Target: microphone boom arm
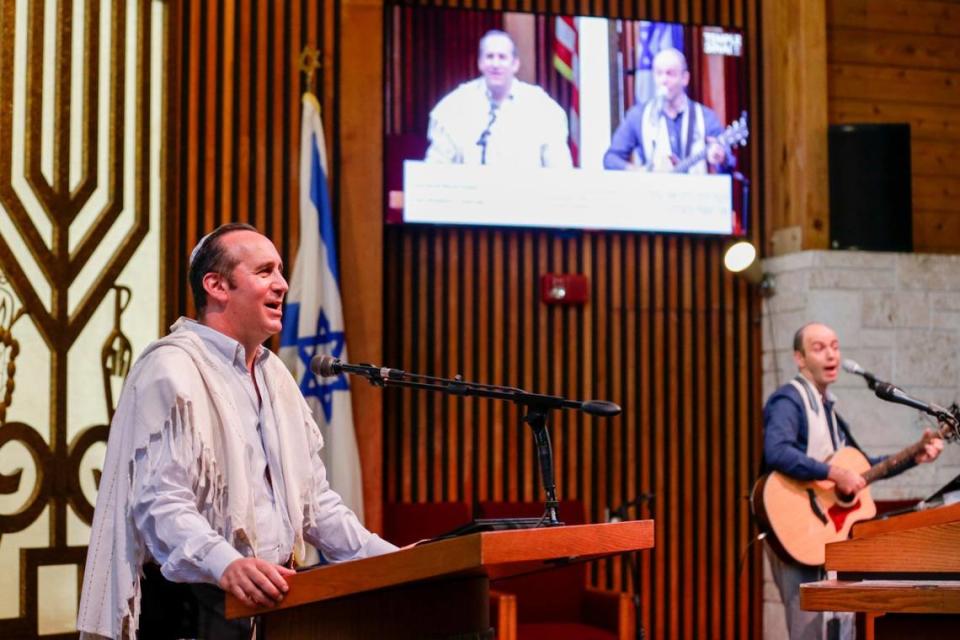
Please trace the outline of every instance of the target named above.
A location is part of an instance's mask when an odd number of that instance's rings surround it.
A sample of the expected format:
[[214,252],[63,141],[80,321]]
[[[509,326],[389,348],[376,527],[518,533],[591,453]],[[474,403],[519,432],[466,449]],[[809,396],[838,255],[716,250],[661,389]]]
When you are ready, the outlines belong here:
[[317,375],[331,376],[343,372],[364,377],[372,386],[410,388],[443,393],[464,397],[479,397],[506,400],[525,408],[525,413],[522,420],[531,426],[537,449],[537,457],[546,498],[543,522],[550,527],[561,524],[558,519],[558,503],[553,468],[553,459],[547,421],[548,412],[552,409],[576,409],[588,414],[603,417],[617,416],[622,409],[614,402],[595,400],[583,401],[569,400],[559,396],[532,393],[518,388],[478,383],[466,381],[458,374],[453,379],[410,373],[402,370],[385,368],[366,364],[348,364],[327,355],[317,355],[311,362],[310,368]]
[[881,399],[911,407],[926,413],[934,417],[945,427],[939,435],[949,440],[956,440],[960,435],[960,411],[946,409],[934,403],[928,403],[909,396],[898,387],[889,383],[877,381],[875,393]]

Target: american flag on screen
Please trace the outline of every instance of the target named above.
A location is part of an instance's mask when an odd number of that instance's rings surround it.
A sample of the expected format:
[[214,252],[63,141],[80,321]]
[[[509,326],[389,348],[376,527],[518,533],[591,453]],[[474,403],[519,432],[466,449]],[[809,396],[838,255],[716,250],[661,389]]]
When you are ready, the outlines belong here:
[[569,16],[556,17],[555,28],[554,55],[554,66],[561,75],[572,84],[570,113],[568,113],[571,151],[574,166],[579,165],[579,142],[580,138],[579,115],[579,73],[578,50],[578,36],[576,18]]

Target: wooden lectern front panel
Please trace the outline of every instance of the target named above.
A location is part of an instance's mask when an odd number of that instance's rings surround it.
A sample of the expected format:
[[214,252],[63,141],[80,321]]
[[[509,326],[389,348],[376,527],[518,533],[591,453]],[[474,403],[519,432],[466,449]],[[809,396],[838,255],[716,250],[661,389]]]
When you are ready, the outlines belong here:
[[345,597],[321,601],[298,607],[277,610],[262,616],[266,639],[303,639],[346,640],[373,638],[388,638],[398,640],[411,640],[423,638],[494,638],[489,621],[489,581],[485,575],[447,578],[367,592]]

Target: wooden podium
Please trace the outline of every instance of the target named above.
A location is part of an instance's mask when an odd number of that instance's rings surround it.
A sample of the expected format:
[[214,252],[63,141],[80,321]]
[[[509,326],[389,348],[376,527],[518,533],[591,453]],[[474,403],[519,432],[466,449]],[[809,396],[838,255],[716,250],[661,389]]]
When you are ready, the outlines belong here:
[[311,569],[287,578],[290,589],[282,603],[272,608],[249,608],[228,594],[226,598],[226,617],[231,618],[260,615],[267,638],[399,638],[493,638],[489,617],[489,580],[536,571],[558,564],[590,560],[654,547],[654,528],[652,520],[626,522],[479,533],[426,544],[385,555]]
[[960,504],[947,506],[859,524],[854,527],[852,539],[827,545],[825,569],[838,572],[838,580],[827,580],[802,585],[800,594],[801,608],[814,611],[851,611],[864,613],[864,630],[867,638],[956,638],[960,616],[960,555],[956,552],[960,543]]

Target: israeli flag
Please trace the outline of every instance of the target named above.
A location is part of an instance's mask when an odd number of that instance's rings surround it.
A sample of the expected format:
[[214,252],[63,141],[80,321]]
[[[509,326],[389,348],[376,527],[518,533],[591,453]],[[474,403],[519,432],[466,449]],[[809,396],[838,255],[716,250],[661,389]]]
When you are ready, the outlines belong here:
[[321,430],[324,441],[322,456],[330,485],[362,521],[363,517],[362,483],[358,451],[353,422],[349,384],[345,374],[332,378],[321,378],[310,372],[309,365],[314,355],[325,354],[347,361],[347,357],[339,283],[339,272],[328,186],[325,144],[319,104],[314,94],[305,93],[302,100],[300,183],[300,243],[290,278],[280,344],[280,356],[293,374]]

